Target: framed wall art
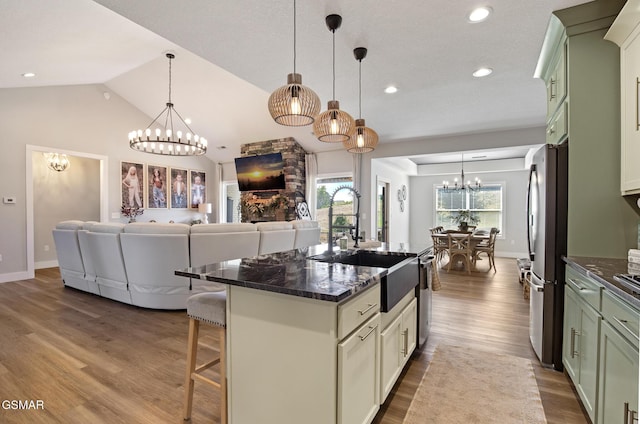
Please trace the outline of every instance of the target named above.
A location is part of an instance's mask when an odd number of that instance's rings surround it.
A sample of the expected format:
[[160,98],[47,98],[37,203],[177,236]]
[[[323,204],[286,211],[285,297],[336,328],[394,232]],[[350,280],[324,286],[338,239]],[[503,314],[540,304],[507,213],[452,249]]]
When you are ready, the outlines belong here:
[[121,184],[121,198],[123,206],[129,208],[143,208],[143,202],[145,190],[145,181],[144,164],[140,163],[121,161],[121,175],[122,179]]
[[188,180],[188,173],[186,169],[174,168],[170,168],[171,182],[170,180],[171,186],[170,207],[174,209],[184,209],[188,208],[189,196],[187,184]]
[[168,171],[168,167],[149,164],[147,166],[147,208],[154,209],[160,209],[167,208],[169,203],[169,194],[168,190],[169,184],[167,177]]
[[199,204],[207,203],[206,194],[206,173],[202,171],[190,170],[190,207],[194,209],[198,209]]

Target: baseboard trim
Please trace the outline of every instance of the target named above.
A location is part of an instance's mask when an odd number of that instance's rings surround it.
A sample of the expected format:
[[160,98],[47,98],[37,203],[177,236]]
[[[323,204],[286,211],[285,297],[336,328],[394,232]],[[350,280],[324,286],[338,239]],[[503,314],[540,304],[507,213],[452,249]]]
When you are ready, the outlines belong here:
[[34,267],[36,269],[40,269],[58,267],[59,265],[57,260],[48,260],[50,261],[45,261],[35,262]]
[[30,277],[28,272],[26,271],[22,271],[20,272],[10,273],[0,274],[0,283],[4,283],[16,281],[29,279],[34,277]]

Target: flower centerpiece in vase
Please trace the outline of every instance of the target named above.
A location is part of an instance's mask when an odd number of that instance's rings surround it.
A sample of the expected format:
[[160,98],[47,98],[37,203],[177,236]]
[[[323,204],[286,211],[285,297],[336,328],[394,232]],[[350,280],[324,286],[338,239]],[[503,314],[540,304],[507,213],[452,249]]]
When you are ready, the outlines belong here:
[[136,217],[143,214],[144,210],[143,208],[142,208],[127,206],[123,203],[121,209],[121,214],[126,217],[129,218],[129,223],[135,222],[136,221]]
[[276,195],[272,196],[268,204],[269,209],[273,209],[277,221],[282,221],[286,220],[287,211],[289,203],[289,198],[280,193]]

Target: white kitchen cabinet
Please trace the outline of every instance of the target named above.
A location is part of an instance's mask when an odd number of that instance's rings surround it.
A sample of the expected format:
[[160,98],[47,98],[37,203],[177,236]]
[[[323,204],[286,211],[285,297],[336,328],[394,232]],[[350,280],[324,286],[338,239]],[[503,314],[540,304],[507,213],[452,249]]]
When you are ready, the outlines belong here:
[[380,404],[385,401],[403,369],[411,354],[415,350],[416,346],[417,328],[417,300],[413,292],[405,297],[395,308],[383,315],[387,320],[392,322],[385,325],[381,334],[381,396]]
[[230,285],[227,290],[228,407],[230,424],[336,424],[369,424],[379,408],[380,292],[379,284],[369,288],[342,304]]
[[640,77],[640,0],[628,0],[626,4],[607,33],[605,38],[616,43],[620,48],[621,126],[621,173],[620,188],[623,195],[640,193],[640,167],[637,160],[640,156],[640,107],[639,103]]
[[379,408],[379,387],[380,375],[379,370],[380,318],[380,314],[377,314],[361,326],[350,336],[338,344],[338,424],[367,424],[372,421]]

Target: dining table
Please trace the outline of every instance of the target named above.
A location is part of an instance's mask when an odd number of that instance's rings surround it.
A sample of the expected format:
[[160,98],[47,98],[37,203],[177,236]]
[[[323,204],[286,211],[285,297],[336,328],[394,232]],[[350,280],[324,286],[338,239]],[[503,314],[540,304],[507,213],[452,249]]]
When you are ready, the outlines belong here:
[[[431,234],[434,239],[439,239],[443,242],[447,242],[449,234],[456,236],[463,236],[471,234],[471,251],[480,243],[484,241],[488,241],[490,237],[490,232],[483,230],[478,230],[471,232],[466,232],[458,230],[445,230],[445,231],[438,233]],[[443,269],[449,265],[446,262],[441,268]],[[480,258],[476,258],[476,260],[483,260]],[[472,269],[472,271],[475,270],[475,265]],[[456,264],[452,264],[455,266]]]

